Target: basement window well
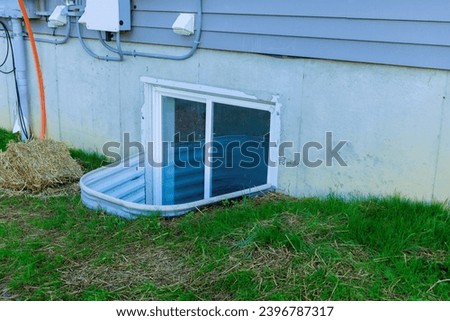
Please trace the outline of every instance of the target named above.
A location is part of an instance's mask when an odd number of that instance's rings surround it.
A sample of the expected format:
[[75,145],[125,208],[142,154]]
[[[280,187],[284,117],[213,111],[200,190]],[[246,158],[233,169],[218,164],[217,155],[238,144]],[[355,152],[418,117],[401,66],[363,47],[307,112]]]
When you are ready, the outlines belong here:
[[146,151],[123,162],[88,173],[81,180],[81,190],[83,203],[90,208],[103,210],[129,219],[140,215],[159,214],[163,216],[174,216],[183,214],[201,206],[231,198],[254,194],[277,187],[278,151],[280,106],[275,95],[269,102],[241,92],[206,86],[143,77],[145,101],[142,111],[142,143]]

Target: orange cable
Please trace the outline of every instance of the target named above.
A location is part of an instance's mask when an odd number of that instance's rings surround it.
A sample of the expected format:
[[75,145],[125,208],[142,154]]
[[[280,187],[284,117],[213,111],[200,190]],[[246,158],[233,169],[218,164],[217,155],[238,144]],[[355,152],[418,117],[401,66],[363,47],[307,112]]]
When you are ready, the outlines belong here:
[[33,55],[38,81],[40,97],[41,117],[41,129],[40,138],[45,140],[46,132],[46,114],[45,95],[43,78],[40,63],[34,35],[32,30],[31,25],[26,8],[24,4],[23,0],[18,0],[19,5],[22,12],[23,17],[27,32],[29,37]]

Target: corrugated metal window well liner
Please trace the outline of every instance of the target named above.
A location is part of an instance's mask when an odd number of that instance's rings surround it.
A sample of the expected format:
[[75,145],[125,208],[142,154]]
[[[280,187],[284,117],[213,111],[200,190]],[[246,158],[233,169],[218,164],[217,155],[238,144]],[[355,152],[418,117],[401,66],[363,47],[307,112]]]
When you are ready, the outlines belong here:
[[279,137],[279,114],[280,106],[276,97],[271,101],[264,101],[241,92],[205,86],[141,77],[145,90],[145,101],[142,111],[142,141],[148,150],[123,161],[91,172],[81,178],[81,190],[83,203],[89,208],[98,209],[127,218],[132,218],[142,215],[159,214],[163,216],[177,216],[208,204],[245,195],[249,195],[276,188],[278,150],[271,148],[277,145]]

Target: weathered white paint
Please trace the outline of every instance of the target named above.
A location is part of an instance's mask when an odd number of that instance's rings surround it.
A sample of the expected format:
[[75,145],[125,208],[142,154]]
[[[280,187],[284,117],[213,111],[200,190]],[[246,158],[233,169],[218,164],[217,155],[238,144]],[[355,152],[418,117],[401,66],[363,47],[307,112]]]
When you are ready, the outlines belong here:
[[[188,61],[173,61],[129,57],[122,63],[97,61],[86,55],[73,38],[67,45],[58,46],[39,44],[46,88],[49,119],[49,136],[82,148],[99,151],[104,143],[111,140],[120,141],[122,132],[130,132],[132,140],[140,140],[141,109],[144,99],[143,87],[140,83],[141,76],[185,82],[240,91],[268,102],[275,93],[283,107],[281,113],[281,141],[292,141],[295,147],[286,152],[286,163],[290,165],[296,152],[308,141],[318,141],[325,146],[325,132],[333,132],[335,141],[344,140],[350,141],[340,153],[350,166],[307,168],[303,165],[292,168],[280,165],[278,183],[280,191],[294,195],[325,195],[331,192],[350,194],[372,194],[381,195],[397,193],[413,198],[429,200],[434,199],[445,200],[449,197],[450,167],[450,98],[444,99],[449,92],[448,72],[444,71],[294,58],[279,58],[241,53],[201,50]],[[33,126],[38,129],[39,123],[37,86],[30,86]],[[143,45],[135,46],[137,50],[158,51],[175,54],[185,49]],[[3,85],[0,89],[0,108],[4,109],[5,93]],[[10,126],[2,116],[0,125],[5,128]],[[91,48],[101,52],[95,41],[90,43]],[[323,156],[323,151],[309,157]],[[0,75],[0,85],[5,81]],[[8,113],[1,109],[1,116]]]

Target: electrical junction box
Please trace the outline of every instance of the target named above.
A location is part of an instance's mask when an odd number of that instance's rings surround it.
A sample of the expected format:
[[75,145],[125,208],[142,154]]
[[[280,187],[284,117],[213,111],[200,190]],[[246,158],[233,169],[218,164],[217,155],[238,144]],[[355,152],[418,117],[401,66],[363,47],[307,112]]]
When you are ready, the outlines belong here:
[[86,0],[85,10],[79,21],[81,23],[85,23],[87,29],[94,30],[115,32],[131,30],[131,9],[130,0]]
[[[0,0],[0,17],[7,18],[22,18],[23,16],[21,11],[17,0]],[[39,18],[36,14],[37,9],[37,5],[39,2],[44,0],[25,0],[24,3],[27,10],[27,13],[30,19]]]

